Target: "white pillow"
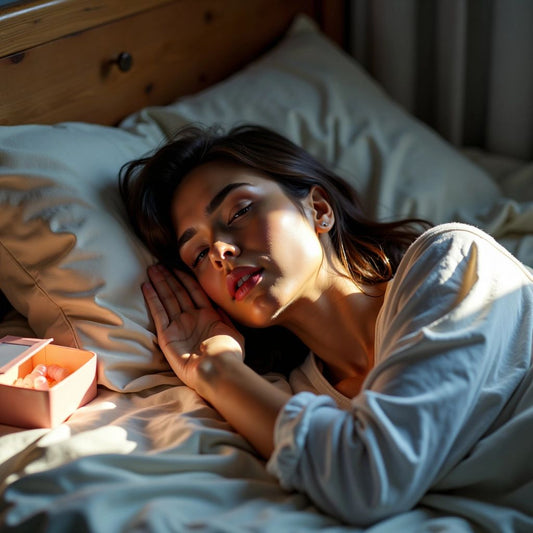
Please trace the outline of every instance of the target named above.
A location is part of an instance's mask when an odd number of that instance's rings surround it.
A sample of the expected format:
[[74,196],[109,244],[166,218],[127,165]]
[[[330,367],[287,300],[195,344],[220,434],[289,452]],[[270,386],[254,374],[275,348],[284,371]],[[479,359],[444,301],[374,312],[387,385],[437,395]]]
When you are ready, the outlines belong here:
[[431,130],[394,103],[357,63],[319,32],[315,24],[307,16],[301,16],[280,45],[261,59],[225,81],[194,96],[185,98],[170,106],[148,108],[132,116],[122,124],[130,131],[154,131],[157,125],[168,137],[188,122],[208,124],[215,122],[225,127],[245,122],[253,122],[275,129],[307,149],[353,184],[360,193],[371,215],[381,219],[409,216],[418,216],[438,223],[461,219],[461,212],[477,211],[491,205],[501,194],[490,176]]
[[140,291],[140,284],[145,278],[145,268],[152,258],[129,230],[117,190],[117,175],[121,165],[153,148],[153,144],[142,137],[114,128],[78,123],[68,123],[55,126],[30,126],[0,127],[0,287],[16,310],[28,318],[29,324],[38,337],[54,337],[55,343],[95,350],[99,357],[99,383],[114,389],[137,389],[146,387],[146,375],[168,369],[161,355],[154,347],[150,323]]
[[57,343],[94,350],[99,355],[99,383],[116,390],[139,390],[174,380],[154,342],[153,329],[139,286],[152,259],[127,225],[117,191],[117,176],[122,163],[143,156],[187,122],[217,123],[227,126],[251,121],[277,129],[338,170],[358,186],[370,212],[382,218],[409,215],[423,216],[438,222],[453,219],[458,208],[474,210],[495,200],[499,194],[488,175],[395,105],[348,56],[320,35],[308,19],[301,19],[274,50],[231,78],[204,92],[181,100],[171,106],[147,109],[127,119],[119,129],[73,122],[54,126],[0,127],[0,287],[16,310],[28,318],[29,324],[38,337],[53,337]]

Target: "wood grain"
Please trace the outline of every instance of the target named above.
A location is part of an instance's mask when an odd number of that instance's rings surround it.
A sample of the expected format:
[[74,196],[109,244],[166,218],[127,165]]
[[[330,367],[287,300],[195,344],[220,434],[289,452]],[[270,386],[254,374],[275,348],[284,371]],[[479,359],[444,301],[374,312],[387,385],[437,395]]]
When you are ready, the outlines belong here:
[[10,5],[0,11],[0,57],[13,54],[38,45],[121,18],[129,16],[170,2],[170,0],[34,0]]
[[[296,13],[304,12],[317,17],[317,5],[322,7],[314,0],[177,0],[166,2],[150,0],[159,5],[154,9],[146,10],[82,31],[48,41],[51,34],[45,30],[44,43],[0,59],[0,124],[53,123],[64,121],[81,121],[113,125],[134,111],[149,105],[164,105],[183,95],[196,92],[228,76],[270,47],[286,30]],[[122,73],[113,62],[121,52],[129,52],[133,59],[132,69]],[[101,12],[111,13],[120,0],[100,1],[107,5]],[[90,0],[60,0],[59,4],[82,4]],[[142,0],[128,0],[139,9]],[[69,22],[69,31],[77,26],[75,22]],[[121,1],[119,5],[124,6],[129,3]]]

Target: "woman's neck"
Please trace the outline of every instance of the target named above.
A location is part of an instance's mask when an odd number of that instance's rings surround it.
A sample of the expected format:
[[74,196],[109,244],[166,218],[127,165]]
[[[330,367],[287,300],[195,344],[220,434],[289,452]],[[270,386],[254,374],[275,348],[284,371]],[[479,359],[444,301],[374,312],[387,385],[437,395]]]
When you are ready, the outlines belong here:
[[378,314],[381,308],[387,283],[361,289],[346,277],[335,275],[329,280],[327,286],[314,301],[300,302],[296,311],[285,326],[295,333],[320,359],[324,365],[323,371],[326,378],[335,386],[342,383],[350,389],[356,381],[359,385],[374,365],[375,326]]

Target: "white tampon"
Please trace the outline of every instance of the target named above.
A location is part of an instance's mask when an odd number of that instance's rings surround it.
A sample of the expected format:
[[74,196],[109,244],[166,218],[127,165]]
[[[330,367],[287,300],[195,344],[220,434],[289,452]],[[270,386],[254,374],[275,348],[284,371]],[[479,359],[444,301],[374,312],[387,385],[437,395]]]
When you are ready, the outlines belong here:
[[34,389],[41,390],[47,390],[49,389],[49,385],[48,381],[46,377],[41,375],[34,378],[33,385]]

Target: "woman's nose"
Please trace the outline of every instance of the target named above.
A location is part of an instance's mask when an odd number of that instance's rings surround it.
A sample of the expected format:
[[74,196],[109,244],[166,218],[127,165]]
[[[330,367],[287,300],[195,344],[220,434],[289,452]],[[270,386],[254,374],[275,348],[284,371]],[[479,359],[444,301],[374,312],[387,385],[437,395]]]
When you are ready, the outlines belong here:
[[224,267],[224,263],[230,259],[238,256],[240,252],[239,248],[235,244],[218,241],[212,245],[210,252],[210,258],[214,266],[219,269]]

